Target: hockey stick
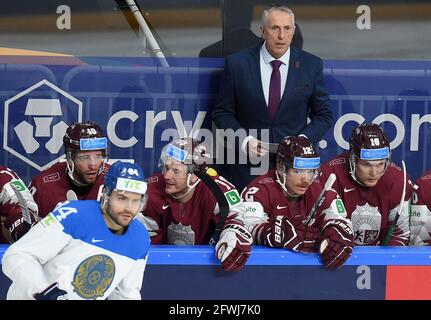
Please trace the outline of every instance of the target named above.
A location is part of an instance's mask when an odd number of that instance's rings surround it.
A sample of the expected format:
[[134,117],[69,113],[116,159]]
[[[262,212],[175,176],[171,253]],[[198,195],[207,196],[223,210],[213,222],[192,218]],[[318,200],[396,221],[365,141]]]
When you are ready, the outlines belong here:
[[157,58],[159,58],[161,63],[163,67],[169,67],[169,65],[155,38],[150,29],[146,21],[134,0],[125,0],[131,12],[135,18],[137,23],[138,23],[146,38],[147,39],[152,52]]
[[227,217],[230,211],[228,202],[224,194],[220,188],[214,180],[207,174],[198,170],[192,172],[204,182],[204,183],[210,190],[216,199],[219,206],[219,212],[220,216],[218,222],[214,231],[208,244],[212,246],[216,244],[218,240],[223,227]]
[[332,188],[333,185],[336,180],[336,176],[335,173],[331,173],[328,178],[318,198],[314,204],[308,215],[307,219],[303,222],[308,226],[309,226],[311,221],[313,220],[318,208],[320,207],[325,199],[325,194],[328,190]]
[[382,244],[387,245],[393,233],[400,216],[402,213],[404,207],[403,205],[405,196],[406,188],[406,166],[404,160],[402,160],[403,172],[403,188],[398,211],[390,227],[387,232]]
[[[10,184],[18,200],[18,203],[21,208],[23,220],[23,228],[24,234],[29,231],[32,225],[31,214],[30,212],[26,201],[22,195],[20,189],[15,185],[11,183]],[[37,220],[37,216],[33,215],[33,216],[36,222]]]

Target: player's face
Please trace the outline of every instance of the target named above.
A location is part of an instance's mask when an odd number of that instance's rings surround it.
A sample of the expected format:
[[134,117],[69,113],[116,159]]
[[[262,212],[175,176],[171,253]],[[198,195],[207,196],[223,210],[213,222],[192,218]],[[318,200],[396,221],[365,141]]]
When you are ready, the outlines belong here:
[[74,172],[73,174],[75,178],[82,183],[90,185],[95,183],[97,178],[97,174],[104,158],[102,150],[95,150],[93,151],[80,151],[76,152],[73,159],[74,163]]
[[374,187],[377,183],[385,171],[387,160],[380,160],[368,161],[357,159],[355,174],[357,179],[367,187]]
[[162,169],[162,173],[164,177],[166,186],[165,185],[165,190],[166,194],[171,195],[179,195],[183,193],[187,190],[187,179],[188,177],[187,166],[179,162],[171,160],[167,160]]
[[110,218],[118,225],[125,227],[128,225],[138,212],[139,209],[142,202],[142,195],[134,192],[118,191],[113,190],[109,197],[107,210],[106,210]]
[[280,58],[288,49],[292,41],[293,36],[295,28],[293,23],[292,18],[288,13],[282,11],[276,10],[277,11],[272,11],[268,14],[266,24],[260,27],[262,35],[266,42],[266,47],[269,53],[275,58]]
[[286,179],[286,188],[288,192],[292,195],[297,195],[299,196],[304,195],[310,185],[313,181],[316,175],[316,170],[304,169],[297,169],[289,168]]

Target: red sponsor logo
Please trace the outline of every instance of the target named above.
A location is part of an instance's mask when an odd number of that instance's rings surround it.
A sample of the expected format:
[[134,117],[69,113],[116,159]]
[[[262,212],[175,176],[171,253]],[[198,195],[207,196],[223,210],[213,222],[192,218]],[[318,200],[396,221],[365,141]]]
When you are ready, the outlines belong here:
[[399,166],[392,162],[391,161],[389,166],[392,167],[397,170],[401,172],[402,170]]
[[387,266],[386,285],[386,300],[431,300],[431,266]]
[[43,178],[44,183],[48,183],[53,182],[59,180],[60,180],[60,175],[57,171],[56,173],[51,174],[44,177]]
[[263,179],[258,181],[259,184],[265,184],[270,183],[274,181],[272,178],[268,177],[267,177]]
[[345,164],[345,162],[346,162],[344,158],[338,158],[331,160],[329,163],[330,166],[340,165],[341,164]]
[[151,177],[150,177],[146,179],[147,183],[154,183],[158,181],[158,176],[153,176]]

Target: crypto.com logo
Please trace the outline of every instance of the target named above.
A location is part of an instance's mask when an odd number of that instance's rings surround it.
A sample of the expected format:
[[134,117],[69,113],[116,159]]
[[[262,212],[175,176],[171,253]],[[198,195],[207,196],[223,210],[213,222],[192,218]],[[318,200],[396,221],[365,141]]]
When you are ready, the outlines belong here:
[[59,160],[63,156],[58,154],[63,144],[62,139],[69,123],[73,121],[82,122],[82,102],[72,96],[63,90],[44,79],[13,97],[5,101],[4,116],[3,148],[28,164],[41,171],[47,168]]

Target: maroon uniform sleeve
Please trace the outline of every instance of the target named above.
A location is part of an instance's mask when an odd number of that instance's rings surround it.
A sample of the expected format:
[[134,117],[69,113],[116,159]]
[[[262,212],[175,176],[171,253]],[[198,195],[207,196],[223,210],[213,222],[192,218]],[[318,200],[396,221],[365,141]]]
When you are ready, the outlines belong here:
[[68,184],[65,171],[66,163],[58,163],[32,178],[29,188],[34,200],[39,208],[39,217],[43,218],[54,209],[57,203],[65,201],[68,188]]
[[105,174],[106,174],[110,166],[105,163],[94,184],[87,186],[78,186],[71,182],[68,177],[66,171],[66,162],[59,162],[54,165],[33,178],[29,186],[30,191],[39,209],[39,217],[43,218],[55,208],[58,203],[68,200],[100,200],[102,193]]
[[243,191],[241,195],[244,201],[249,202],[258,202],[262,205],[263,209],[263,211],[269,215],[270,215],[271,211],[270,198],[269,190],[268,189],[264,183],[259,183],[258,181],[254,181],[248,185]]

